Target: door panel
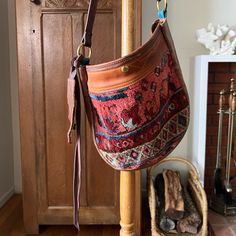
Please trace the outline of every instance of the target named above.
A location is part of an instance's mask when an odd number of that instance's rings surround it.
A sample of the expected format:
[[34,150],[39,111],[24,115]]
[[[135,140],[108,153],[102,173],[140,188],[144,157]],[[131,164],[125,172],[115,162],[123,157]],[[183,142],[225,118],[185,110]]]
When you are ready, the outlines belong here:
[[66,114],[67,110],[67,106],[66,99],[67,99],[66,90],[67,83],[66,79],[68,75],[68,63],[71,59],[72,51],[72,28],[70,27],[72,24],[72,19],[70,14],[45,14],[42,18],[42,34],[43,56],[43,81],[45,115],[45,119],[46,125],[45,129],[46,135],[46,163],[47,183],[48,205],[51,206],[71,205],[72,201],[72,188],[71,184],[72,176],[72,164],[73,148],[67,145],[65,136],[67,132],[67,128],[69,124]]
[[[43,181],[47,181],[39,186],[48,188],[41,191],[47,194],[42,200],[43,207],[40,213],[47,215],[50,207],[72,206],[72,169],[73,145],[67,145],[66,135],[68,127],[66,93],[66,86],[70,60],[76,51],[79,41],[82,37],[82,30],[85,24],[87,13],[82,9],[77,8],[75,9],[54,9],[49,11],[43,8],[41,20],[42,49],[43,86],[45,103],[43,104],[45,113],[44,118],[41,122],[45,124],[45,135],[46,149],[45,156],[46,162],[40,162],[40,169],[44,169],[45,179],[39,178],[39,182]],[[82,202],[82,207],[111,207],[111,214],[117,214],[114,209],[118,207],[118,200],[115,196],[119,193],[118,188],[118,172],[116,172],[106,165],[100,158],[93,144],[88,123],[85,118],[85,112],[83,112],[84,116],[83,120],[86,127],[84,127],[82,137],[84,137],[82,148],[83,170],[82,189],[86,191],[81,191],[83,201]],[[113,9],[105,9],[99,10],[96,19],[94,35],[93,39],[94,43],[93,47],[95,52],[93,56],[95,62],[99,62],[114,59],[117,46],[113,36],[115,31]],[[51,4],[60,4],[59,1],[49,1],[44,5]],[[119,28],[120,22],[116,22]]]

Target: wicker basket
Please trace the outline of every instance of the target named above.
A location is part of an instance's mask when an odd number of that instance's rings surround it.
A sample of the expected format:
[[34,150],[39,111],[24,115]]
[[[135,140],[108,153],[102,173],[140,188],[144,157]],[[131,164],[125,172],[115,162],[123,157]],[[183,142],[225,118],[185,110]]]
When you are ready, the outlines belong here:
[[188,178],[187,183],[192,197],[195,202],[199,212],[202,218],[202,224],[198,232],[197,236],[207,236],[208,234],[207,224],[208,212],[208,208],[206,194],[199,180],[199,176],[197,171],[195,167],[188,161],[182,158],[176,157],[167,157],[152,167],[147,169],[147,181],[148,187],[149,203],[151,219],[151,228],[152,236],[173,236],[178,235],[187,236],[191,236],[194,234],[185,233],[179,234],[169,233],[165,233],[158,228],[156,221],[157,214],[156,201],[156,197],[153,178],[153,173],[157,166],[159,166],[164,163],[169,162],[178,162],[182,165],[183,164],[187,165],[188,169]]

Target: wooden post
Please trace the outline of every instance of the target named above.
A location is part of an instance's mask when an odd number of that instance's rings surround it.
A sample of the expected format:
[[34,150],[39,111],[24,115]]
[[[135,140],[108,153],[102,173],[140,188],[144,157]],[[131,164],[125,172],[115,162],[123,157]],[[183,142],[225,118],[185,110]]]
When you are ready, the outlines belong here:
[[122,0],[122,56],[124,56],[128,54],[134,50],[134,46],[135,38],[134,40],[135,35],[134,30],[134,18],[135,20],[134,11],[134,0]]
[[[120,176],[120,214],[121,218],[120,225],[121,225],[120,236],[135,236],[134,220],[134,216],[135,208],[134,210],[135,202],[134,204],[135,198],[135,187],[134,189],[135,181],[135,173],[131,171],[121,171]],[[134,50],[134,35],[135,37],[134,30],[134,0],[122,0],[122,57],[128,54]]]
[[121,225],[120,236],[135,236],[134,219],[134,191],[134,187],[135,179],[134,172],[121,171],[120,178],[120,214],[121,218],[120,225]]

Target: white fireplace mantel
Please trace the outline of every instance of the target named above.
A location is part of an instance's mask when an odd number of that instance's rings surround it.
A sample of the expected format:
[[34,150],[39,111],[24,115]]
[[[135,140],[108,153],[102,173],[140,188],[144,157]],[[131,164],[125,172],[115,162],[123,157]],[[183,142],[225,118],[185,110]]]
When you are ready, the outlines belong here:
[[192,160],[198,169],[199,170],[200,178],[201,182],[204,183],[205,161],[205,146],[206,142],[207,106],[208,77],[208,73],[209,63],[214,62],[236,62],[236,55],[223,55],[221,56],[201,55],[193,58],[192,64],[193,68],[191,70],[194,76],[193,81],[190,86],[191,94],[190,101],[191,99],[191,127],[190,125],[191,142],[189,146],[189,153]]

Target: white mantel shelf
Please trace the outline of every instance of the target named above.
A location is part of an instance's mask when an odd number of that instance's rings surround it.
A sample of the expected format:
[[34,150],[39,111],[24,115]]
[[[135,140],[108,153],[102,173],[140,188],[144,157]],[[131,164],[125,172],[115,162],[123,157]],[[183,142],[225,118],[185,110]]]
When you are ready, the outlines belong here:
[[190,128],[191,138],[191,145],[189,145],[189,153],[193,161],[197,167],[199,171],[200,177],[201,182],[204,183],[205,163],[205,154],[206,134],[207,112],[207,101],[208,81],[209,63],[214,62],[236,62],[236,55],[219,55],[215,56],[209,55],[200,55],[193,58],[193,67],[192,69],[193,81],[190,86],[191,86],[190,90],[192,95],[190,98],[191,102],[191,124]]
[[202,60],[209,63],[210,62],[236,62],[236,55],[215,55],[217,56],[209,55],[198,55],[200,56],[196,56],[195,59],[200,60]]

